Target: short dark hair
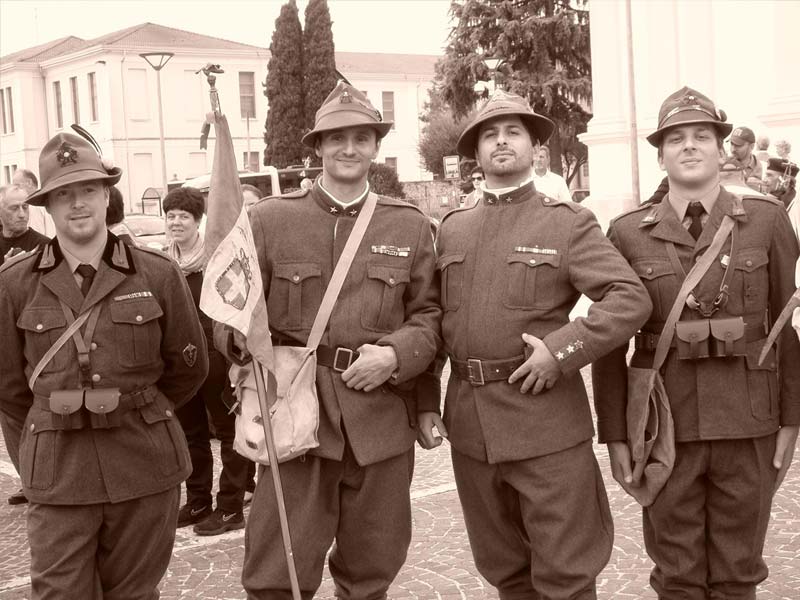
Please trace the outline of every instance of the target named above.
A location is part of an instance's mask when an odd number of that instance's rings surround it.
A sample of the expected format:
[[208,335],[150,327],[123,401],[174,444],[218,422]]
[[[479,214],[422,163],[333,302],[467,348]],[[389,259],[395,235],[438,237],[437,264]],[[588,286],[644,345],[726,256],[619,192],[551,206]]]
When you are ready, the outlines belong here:
[[106,216],[106,223],[107,227],[117,224],[123,221],[124,217],[124,200],[122,194],[119,189],[112,185],[108,187],[109,193],[109,201]]
[[199,222],[202,218],[204,211],[205,203],[203,195],[198,189],[191,187],[181,187],[171,190],[165,197],[162,204],[164,213],[168,213],[171,210],[183,210],[191,214],[195,220]]
[[484,175],[484,171],[483,170],[480,166],[476,166],[471,170],[470,175],[471,176],[478,174],[482,176]]
[[26,179],[30,180],[35,187],[38,188],[39,184],[37,176],[30,170],[23,168],[18,168],[16,171],[21,173]]
[[250,184],[241,184],[241,190],[243,194],[246,190],[256,195],[260,198],[261,198],[262,194],[260,190],[255,186]]

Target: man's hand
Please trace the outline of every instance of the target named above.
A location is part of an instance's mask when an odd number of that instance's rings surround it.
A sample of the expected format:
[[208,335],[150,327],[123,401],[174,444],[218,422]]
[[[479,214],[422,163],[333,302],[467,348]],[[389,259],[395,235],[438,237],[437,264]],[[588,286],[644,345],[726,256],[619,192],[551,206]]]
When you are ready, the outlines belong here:
[[792,461],[797,438],[800,426],[784,426],[779,429],[776,439],[776,446],[773,461],[773,465],[778,471],[773,494],[777,492],[784,479]]
[[[448,433],[439,414],[431,411],[418,413],[418,429],[417,438],[419,445],[424,449],[429,450],[441,445],[444,438],[448,438]],[[434,436],[433,431],[435,427],[441,435]]]
[[536,395],[546,389],[551,389],[561,374],[558,363],[542,340],[525,332],[522,336],[523,341],[532,348],[532,355],[507,379],[510,385],[525,377],[520,390],[523,394],[532,389],[532,393]]
[[395,350],[390,346],[381,346],[370,344],[365,344],[357,348],[360,357],[342,374],[342,378],[348,388],[368,392],[372,391],[387,381],[397,368],[398,362]]
[[634,481],[632,474],[632,462],[629,448],[626,442],[614,441],[607,444],[612,472],[613,478],[619,483],[624,485],[638,487],[640,480]]

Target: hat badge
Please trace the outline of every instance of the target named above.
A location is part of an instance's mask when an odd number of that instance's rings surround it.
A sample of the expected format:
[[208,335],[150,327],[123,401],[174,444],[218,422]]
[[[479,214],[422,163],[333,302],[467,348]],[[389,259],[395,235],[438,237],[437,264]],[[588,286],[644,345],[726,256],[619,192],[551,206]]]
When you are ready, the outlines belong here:
[[341,96],[340,99],[340,103],[345,104],[351,103],[352,102],[352,98],[349,93],[348,91],[344,91]]
[[689,105],[695,103],[696,101],[696,97],[692,94],[691,93],[684,95],[680,100],[681,104],[685,105]]
[[70,164],[76,163],[78,158],[78,151],[66,142],[63,142],[56,153],[56,157],[62,167],[66,167]]

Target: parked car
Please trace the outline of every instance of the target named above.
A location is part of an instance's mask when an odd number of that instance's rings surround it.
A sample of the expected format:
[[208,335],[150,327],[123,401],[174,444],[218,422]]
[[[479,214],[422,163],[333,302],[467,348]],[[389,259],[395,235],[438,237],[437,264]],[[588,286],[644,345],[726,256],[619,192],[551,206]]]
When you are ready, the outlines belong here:
[[132,232],[136,238],[137,243],[152,248],[159,250],[164,250],[168,243],[164,217],[155,215],[133,214],[126,216],[124,221]]
[[572,191],[572,198],[575,203],[580,203],[587,198],[590,194],[590,190],[583,188],[578,188],[573,190]]

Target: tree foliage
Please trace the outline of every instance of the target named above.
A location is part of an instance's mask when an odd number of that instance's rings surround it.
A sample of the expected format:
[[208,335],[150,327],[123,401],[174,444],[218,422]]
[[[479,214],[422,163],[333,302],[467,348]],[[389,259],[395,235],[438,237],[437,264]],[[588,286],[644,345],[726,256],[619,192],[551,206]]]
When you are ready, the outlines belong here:
[[305,152],[301,142],[303,131],[303,36],[295,0],[289,0],[282,8],[276,21],[270,49],[271,54],[269,62],[264,94],[268,100],[269,107],[265,127],[264,139],[266,146],[263,163],[281,168],[301,163]]
[[428,107],[428,111],[423,119],[425,123],[418,144],[418,149],[424,168],[440,177],[444,177],[443,157],[457,154],[456,147],[458,139],[471,118],[472,114],[465,116],[457,117],[451,109],[441,106],[436,107],[436,102],[432,100]]
[[483,61],[484,57],[503,58],[496,77],[501,87],[528,99],[536,112],[546,115],[556,123],[557,129],[550,141],[553,171],[561,173],[561,155],[576,170],[586,159],[586,147],[576,139],[577,134],[584,132],[591,114],[586,110],[591,100],[591,75],[588,0],[452,0],[450,12],[456,23],[451,33],[444,57],[437,65],[436,85],[443,101],[458,115],[464,115],[474,107],[476,96],[473,87],[476,81],[489,79],[491,75]]
[[385,164],[373,162],[369,167],[368,178],[371,190],[377,194],[403,199],[405,198],[405,194],[402,183],[399,180],[395,169]]
[[[305,22],[303,32],[303,57],[304,69],[303,76],[304,98],[304,126],[307,131],[313,129],[316,112],[333,89],[337,81],[334,44],[332,32],[332,25],[327,0],[310,0],[305,11]],[[319,165],[319,160],[316,156],[312,156],[312,161],[315,166]]]

